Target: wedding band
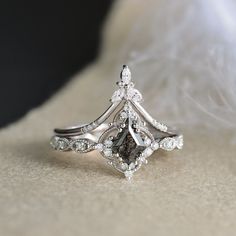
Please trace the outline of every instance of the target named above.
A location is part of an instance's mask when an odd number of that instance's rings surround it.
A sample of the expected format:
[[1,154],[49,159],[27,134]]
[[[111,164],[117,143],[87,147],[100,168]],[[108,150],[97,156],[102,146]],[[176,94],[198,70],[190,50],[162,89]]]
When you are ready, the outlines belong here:
[[128,66],[124,65],[120,75],[120,80],[117,84],[119,88],[113,94],[111,100],[111,104],[105,112],[98,118],[92,122],[87,124],[54,130],[54,135],[51,140],[50,144],[55,150],[62,151],[74,151],[78,153],[86,153],[91,151],[98,150],[110,165],[130,179],[133,175],[143,164],[147,164],[148,157],[152,155],[155,150],[162,149],[168,151],[176,149],[182,149],[183,145],[183,135],[164,124],[157,121],[141,106],[142,96],[140,92],[134,88],[134,84],[131,80],[131,73]]

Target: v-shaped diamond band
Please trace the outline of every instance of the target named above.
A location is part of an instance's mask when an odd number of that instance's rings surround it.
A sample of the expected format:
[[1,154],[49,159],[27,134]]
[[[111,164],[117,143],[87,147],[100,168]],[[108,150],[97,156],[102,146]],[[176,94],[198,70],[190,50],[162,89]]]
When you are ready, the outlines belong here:
[[147,164],[147,158],[155,151],[159,149],[170,151],[177,149],[182,149],[183,145],[183,135],[179,134],[168,126],[155,120],[140,104],[142,100],[142,95],[138,90],[134,88],[134,84],[131,80],[131,73],[128,66],[124,65],[120,75],[120,80],[117,84],[119,88],[112,96],[110,106],[99,118],[88,124],[61,129],[55,129],[55,134],[51,140],[51,146],[56,150],[63,151],[67,151],[71,150],[80,153],[86,153],[97,149],[107,161],[112,166],[117,170],[125,174],[128,179],[132,178],[133,173],[139,169],[143,163]]

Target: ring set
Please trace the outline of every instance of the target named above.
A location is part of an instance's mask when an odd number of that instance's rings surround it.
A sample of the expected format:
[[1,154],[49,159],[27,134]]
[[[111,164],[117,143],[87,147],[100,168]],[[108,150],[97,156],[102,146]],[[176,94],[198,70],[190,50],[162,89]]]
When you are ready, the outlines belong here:
[[113,94],[111,98],[111,104],[105,112],[98,118],[91,123],[62,129],[55,129],[50,144],[55,150],[62,151],[73,151],[79,153],[85,153],[96,150],[100,152],[110,165],[120,172],[124,173],[125,177],[131,179],[133,175],[143,164],[147,164],[148,157],[152,155],[155,150],[162,149],[168,151],[176,149],[182,149],[183,145],[183,135],[164,124],[157,121],[141,106],[142,96],[140,92],[134,88],[134,84],[131,79],[131,73],[128,66],[124,65],[120,75],[120,80],[117,84],[119,88]]

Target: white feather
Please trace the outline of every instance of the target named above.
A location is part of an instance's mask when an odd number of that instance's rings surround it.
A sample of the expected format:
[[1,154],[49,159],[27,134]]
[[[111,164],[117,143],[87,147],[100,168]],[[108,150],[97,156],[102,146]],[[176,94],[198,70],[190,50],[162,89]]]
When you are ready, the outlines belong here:
[[[236,6],[236,2],[231,0],[147,0],[129,0],[120,2],[119,9],[117,14],[120,18],[130,13],[132,16],[127,25],[125,20],[118,24],[114,21],[109,27],[127,27],[117,47],[113,48],[111,43],[107,47],[107,55],[119,58],[114,62],[117,66],[127,62],[130,67],[137,86],[145,95],[146,104],[153,114],[158,115],[160,120],[167,120],[173,124],[187,126],[200,126],[206,129],[228,128],[236,130]],[[118,36],[114,29],[107,40],[114,41]]]

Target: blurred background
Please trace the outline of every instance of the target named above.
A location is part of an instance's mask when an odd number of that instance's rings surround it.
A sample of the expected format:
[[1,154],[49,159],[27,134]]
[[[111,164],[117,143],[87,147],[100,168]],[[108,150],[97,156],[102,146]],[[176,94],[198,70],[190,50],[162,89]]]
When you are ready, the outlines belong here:
[[97,57],[100,40],[101,27],[112,4],[112,0],[95,1],[77,1],[73,0],[65,1],[56,0],[38,1],[31,1],[25,0],[21,1],[14,0],[0,2],[0,18],[1,26],[0,49],[0,105],[1,109],[0,122],[0,127],[4,126],[22,117],[28,110],[41,104],[54,93],[77,72]]

